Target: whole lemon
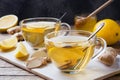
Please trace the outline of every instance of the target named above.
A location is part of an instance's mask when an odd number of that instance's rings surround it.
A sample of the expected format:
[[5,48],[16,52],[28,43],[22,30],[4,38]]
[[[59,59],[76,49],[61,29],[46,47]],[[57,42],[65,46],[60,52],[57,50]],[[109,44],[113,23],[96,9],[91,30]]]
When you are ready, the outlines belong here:
[[103,27],[97,34],[98,37],[101,37],[106,40],[108,46],[109,45],[115,44],[119,39],[120,41],[120,28],[119,24],[115,21],[111,19],[103,19],[105,20],[100,20],[99,23],[98,21],[94,27],[93,31],[95,31],[98,27],[100,24],[104,22],[105,24]]

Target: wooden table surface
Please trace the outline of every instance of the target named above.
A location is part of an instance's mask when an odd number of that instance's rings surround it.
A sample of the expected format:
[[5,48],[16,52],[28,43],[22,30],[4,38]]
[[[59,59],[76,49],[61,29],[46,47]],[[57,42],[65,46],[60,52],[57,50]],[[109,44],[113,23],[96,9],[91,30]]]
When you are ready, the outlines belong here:
[[[37,76],[24,70],[17,67],[1,59],[0,60],[0,80],[44,80],[44,79]],[[103,80],[120,80],[120,74],[116,74],[118,75],[115,75],[106,79]],[[6,37],[9,37],[5,35],[3,36],[1,33],[0,35],[0,39],[2,39]]]
[[[44,79],[37,76],[24,70],[17,67],[9,63],[4,61],[5,60],[0,59],[0,80],[44,80]],[[106,80],[120,80],[120,74],[116,74],[118,75],[115,75],[109,78],[105,79]]]
[[4,61],[5,60],[0,59],[0,80],[45,80],[41,78],[37,76],[36,76],[33,74],[23,70],[24,69],[21,69],[11,64]]

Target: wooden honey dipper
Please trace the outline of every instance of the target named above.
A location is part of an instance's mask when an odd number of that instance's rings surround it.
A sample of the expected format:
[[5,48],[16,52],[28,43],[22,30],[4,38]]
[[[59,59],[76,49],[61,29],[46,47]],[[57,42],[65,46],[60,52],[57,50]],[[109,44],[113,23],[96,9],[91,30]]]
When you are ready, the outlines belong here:
[[94,11],[87,16],[86,18],[88,18],[95,15],[106,7],[114,0],[109,0],[106,2]]
[[109,0],[95,10],[86,17],[79,18],[81,17],[79,16],[78,15],[78,19],[81,19],[77,21],[81,23],[84,22],[85,22],[85,20],[95,15],[106,7],[114,0]]

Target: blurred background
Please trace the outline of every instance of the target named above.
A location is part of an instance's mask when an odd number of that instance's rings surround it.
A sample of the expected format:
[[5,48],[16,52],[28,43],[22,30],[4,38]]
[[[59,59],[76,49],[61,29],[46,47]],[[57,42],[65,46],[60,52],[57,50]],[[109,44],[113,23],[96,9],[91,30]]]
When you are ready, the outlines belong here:
[[[68,22],[66,23],[73,24],[74,22],[74,18],[77,14],[78,15],[86,13],[90,13],[107,1],[109,0],[0,0],[0,17],[8,14],[14,14],[18,16],[19,18],[19,20],[21,20],[25,18],[40,17],[53,17],[60,18],[66,11],[67,13],[67,15],[61,20],[64,22]],[[110,18],[112,19],[119,20],[120,18],[119,12],[120,12],[119,8],[120,6],[120,0],[114,0],[114,2],[113,2],[103,10],[97,14],[97,16],[98,20],[106,18]]]

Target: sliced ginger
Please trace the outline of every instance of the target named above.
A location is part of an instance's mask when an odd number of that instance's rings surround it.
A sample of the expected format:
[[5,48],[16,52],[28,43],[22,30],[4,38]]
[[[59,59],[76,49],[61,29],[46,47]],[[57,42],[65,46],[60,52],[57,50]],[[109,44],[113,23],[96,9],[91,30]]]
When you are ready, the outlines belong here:
[[32,56],[30,57],[26,63],[26,67],[31,69],[41,67],[47,65],[50,61],[51,63],[51,59],[48,57],[47,52],[45,48],[43,48],[39,49],[39,50],[34,52]]

